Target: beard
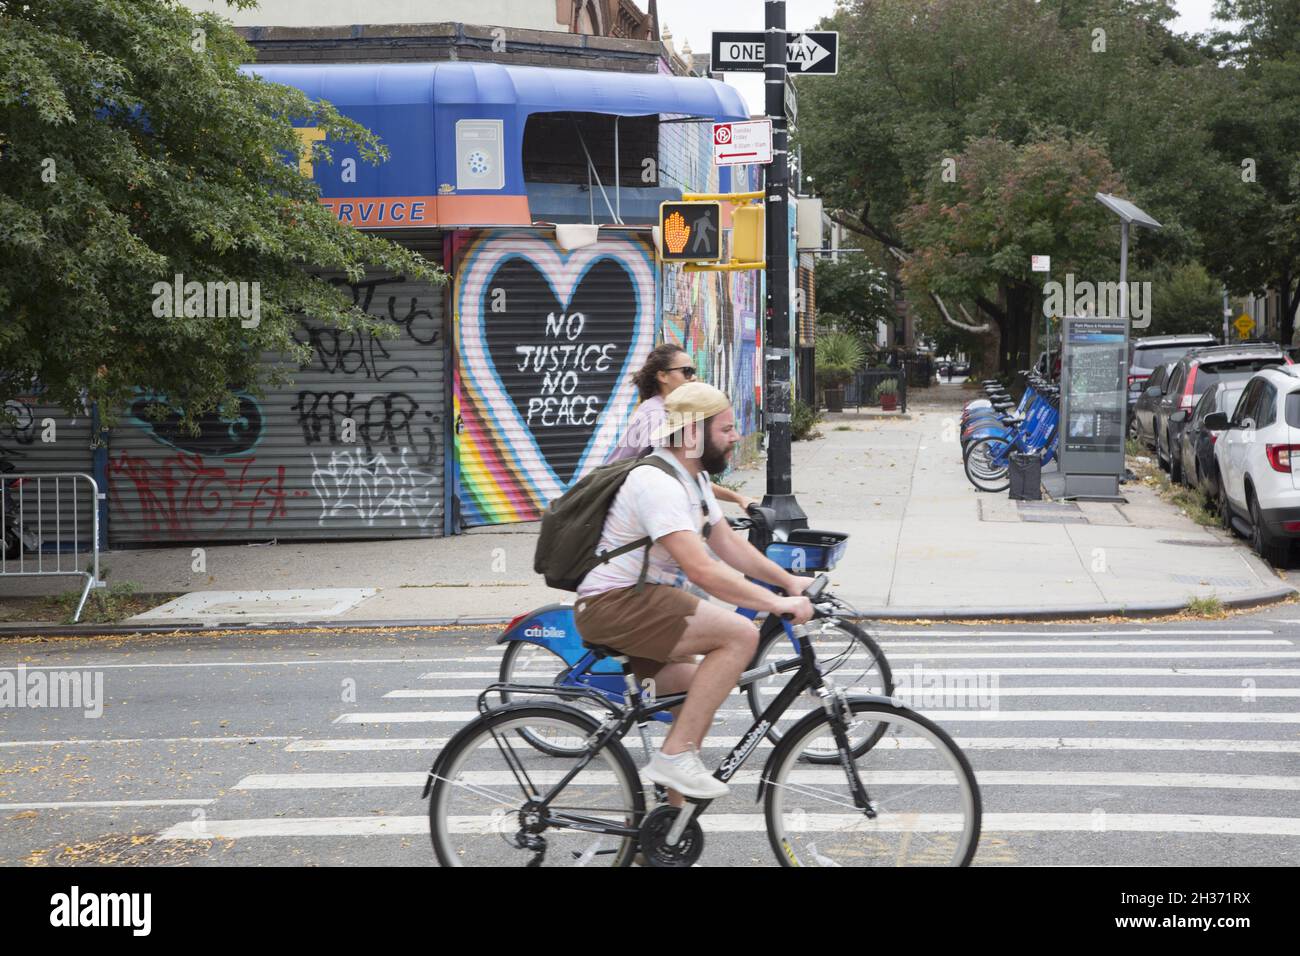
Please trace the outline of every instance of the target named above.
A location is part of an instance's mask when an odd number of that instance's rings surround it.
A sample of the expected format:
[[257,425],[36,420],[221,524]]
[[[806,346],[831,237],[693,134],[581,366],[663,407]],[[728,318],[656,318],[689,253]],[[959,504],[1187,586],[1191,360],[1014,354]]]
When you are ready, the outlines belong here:
[[701,465],[704,471],[712,475],[719,475],[726,470],[731,449],[731,445],[719,445],[714,443],[709,435],[705,436],[705,447],[701,459]]

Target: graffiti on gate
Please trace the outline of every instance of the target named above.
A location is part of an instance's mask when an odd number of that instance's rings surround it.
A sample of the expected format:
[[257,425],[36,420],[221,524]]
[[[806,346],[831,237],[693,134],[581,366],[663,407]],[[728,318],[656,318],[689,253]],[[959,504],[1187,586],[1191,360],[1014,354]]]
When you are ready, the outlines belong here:
[[[406,392],[392,392],[364,397],[353,391],[319,391],[301,390],[291,410],[297,413],[302,436],[305,444],[363,445],[367,455],[373,455],[377,446],[386,446],[389,452],[396,454],[406,451],[416,451],[419,464],[430,465],[436,461],[438,439],[442,418],[431,409],[421,409],[419,402]],[[345,430],[348,420],[355,426],[355,442],[346,441]]]
[[418,467],[409,448],[402,448],[396,455],[351,450],[332,451],[324,461],[312,454],[313,469],[311,483],[322,508],[318,523],[323,526],[330,519],[358,520],[371,526],[380,518],[396,519],[404,528],[409,522],[422,529],[433,525],[438,492],[437,476]]
[[17,450],[14,445],[26,446],[34,443],[36,436],[36,420],[33,407],[29,403],[12,399],[4,403],[6,415],[0,416],[0,457],[25,457],[25,453]]
[[[295,340],[313,350],[312,360],[302,367],[335,375],[360,376],[380,382],[398,373],[419,377],[419,369],[409,364],[397,364],[389,349],[390,339],[381,338],[368,331],[351,331],[328,328],[304,318],[295,334]],[[381,297],[381,302],[376,304],[376,292],[384,287],[405,283],[405,277],[397,276],[352,283],[332,279],[333,285],[345,285],[352,296],[353,303],[372,316],[390,321],[400,329],[400,333],[422,347],[438,344],[441,334],[440,324],[430,308],[420,308],[419,296],[409,295],[399,297],[396,293]],[[382,311],[371,312],[373,306]]]
[[152,421],[147,416],[150,405],[169,406],[167,399],[159,395],[142,394],[131,403],[128,418],[158,441],[183,452],[201,456],[224,457],[244,454],[253,450],[263,436],[264,418],[260,404],[250,394],[236,393],[239,400],[238,412],[232,417],[223,417],[217,412],[208,413],[198,418],[198,434],[192,434],[180,425],[182,410],[172,408],[162,420]]
[[288,490],[285,485],[285,466],[258,469],[255,457],[227,458],[217,465],[199,454],[179,452],[163,457],[139,457],[123,449],[108,460],[110,495],[120,509],[126,507],[128,493],[134,491],[136,505],[134,511],[150,532],[162,536],[183,537],[201,528],[205,533],[220,528],[262,528],[286,516],[289,498],[308,496],[306,489]]

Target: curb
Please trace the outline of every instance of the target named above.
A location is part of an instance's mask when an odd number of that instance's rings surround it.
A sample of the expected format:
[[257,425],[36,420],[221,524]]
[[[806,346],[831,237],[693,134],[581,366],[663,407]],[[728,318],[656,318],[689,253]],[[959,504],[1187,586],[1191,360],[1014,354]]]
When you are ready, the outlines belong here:
[[[254,632],[267,629],[305,631],[322,629],[373,630],[388,628],[412,629],[442,627],[463,627],[506,624],[518,615],[500,617],[469,617],[434,619],[344,620],[309,622],[302,621],[156,625],[56,625],[31,627],[0,625],[0,643],[9,637],[61,637],[140,634],[147,635]],[[1158,602],[1142,605],[1102,604],[1074,605],[1051,608],[1020,606],[993,608],[872,608],[850,617],[855,620],[987,620],[1044,621],[1116,616],[1129,618],[1167,616],[1187,609],[1187,600],[1172,602]],[[1224,609],[1246,609],[1280,603],[1300,593],[1297,589],[1289,585],[1222,600]]]

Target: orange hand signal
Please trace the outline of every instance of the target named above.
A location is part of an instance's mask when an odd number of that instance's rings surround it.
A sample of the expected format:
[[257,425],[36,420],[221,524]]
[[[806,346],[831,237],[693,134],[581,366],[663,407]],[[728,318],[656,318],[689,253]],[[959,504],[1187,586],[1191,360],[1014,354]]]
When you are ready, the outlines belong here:
[[683,252],[690,235],[690,228],[686,223],[683,216],[678,212],[672,212],[665,221],[663,240],[670,253],[677,254]]

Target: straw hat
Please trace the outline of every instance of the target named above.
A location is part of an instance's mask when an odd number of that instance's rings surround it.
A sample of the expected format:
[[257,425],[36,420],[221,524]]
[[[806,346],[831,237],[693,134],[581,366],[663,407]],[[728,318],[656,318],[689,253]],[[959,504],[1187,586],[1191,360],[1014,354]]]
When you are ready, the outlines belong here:
[[687,424],[702,421],[731,407],[730,399],[724,392],[706,383],[693,381],[684,384],[673,390],[664,401],[667,414],[666,422],[652,435],[652,443],[656,445],[664,443],[668,438]]

